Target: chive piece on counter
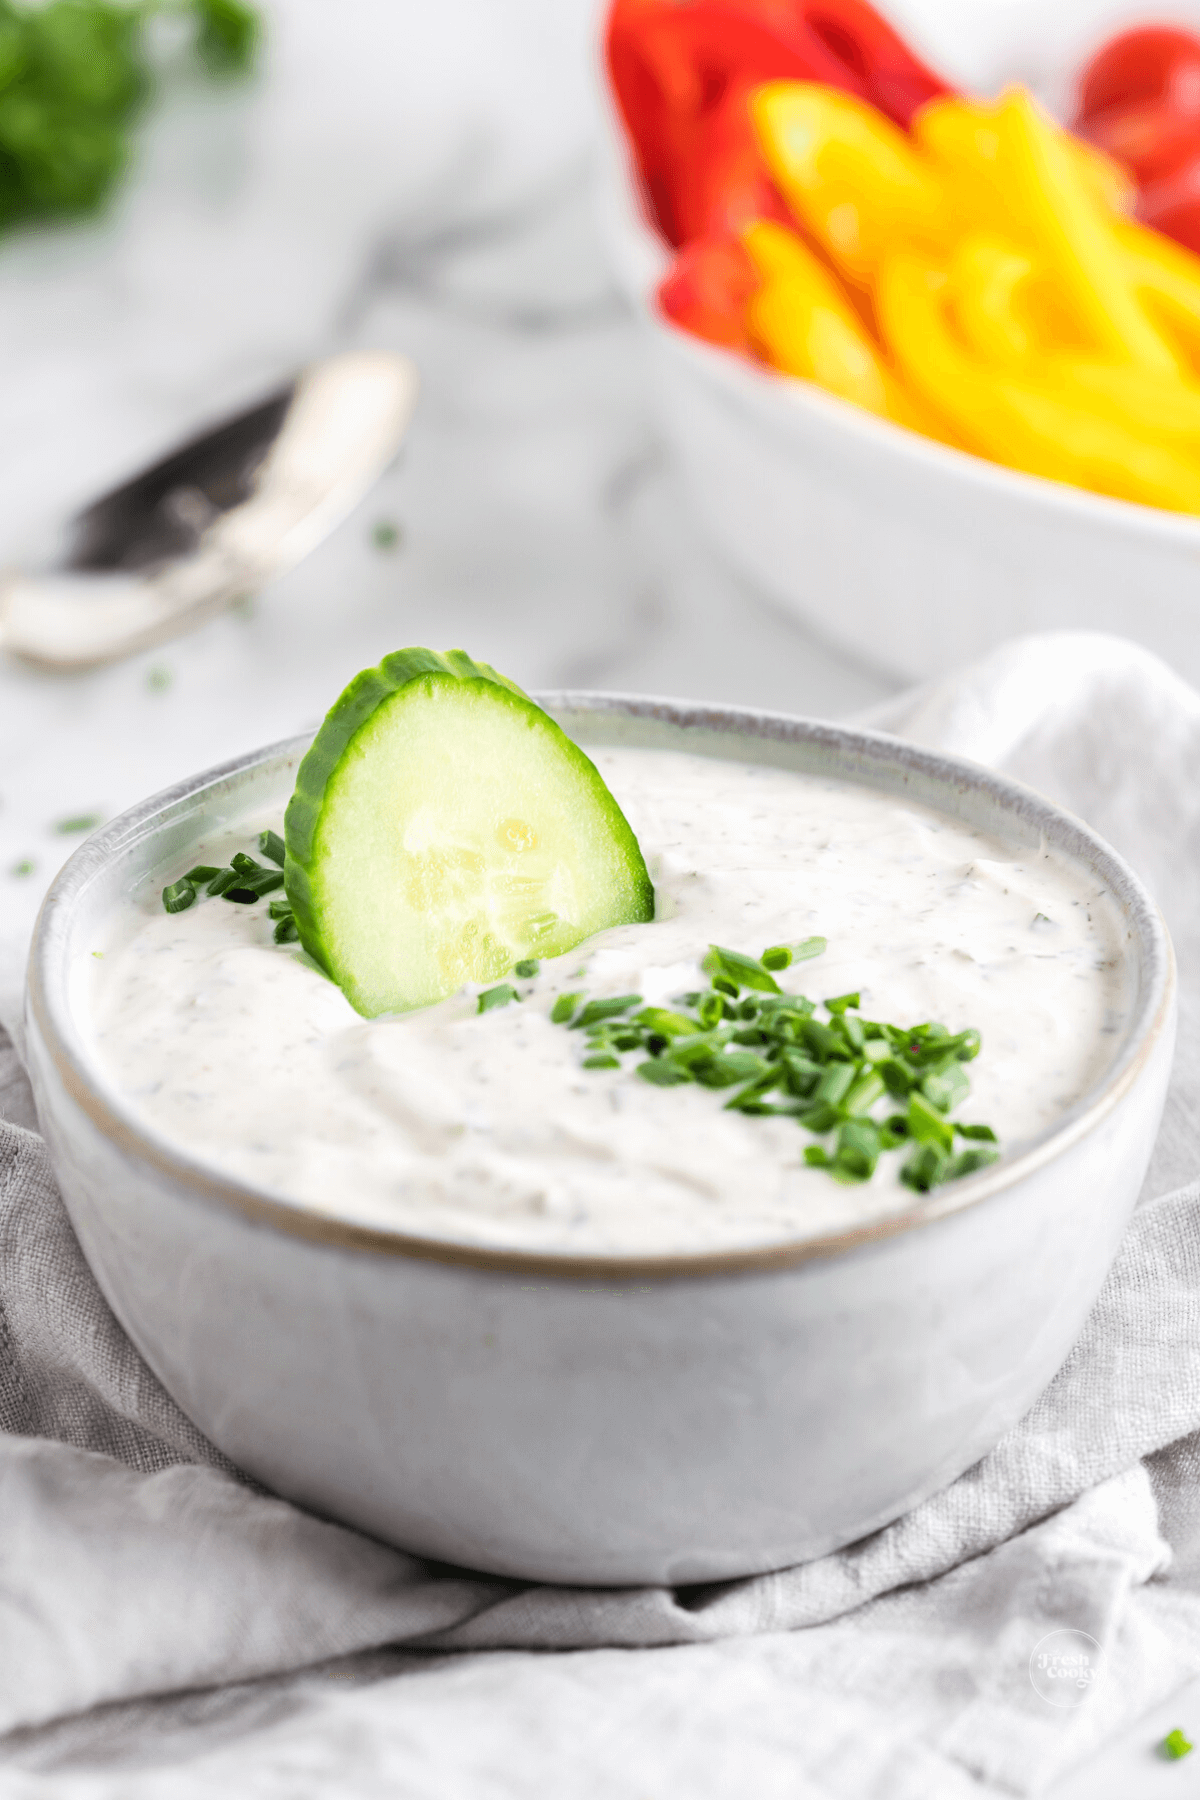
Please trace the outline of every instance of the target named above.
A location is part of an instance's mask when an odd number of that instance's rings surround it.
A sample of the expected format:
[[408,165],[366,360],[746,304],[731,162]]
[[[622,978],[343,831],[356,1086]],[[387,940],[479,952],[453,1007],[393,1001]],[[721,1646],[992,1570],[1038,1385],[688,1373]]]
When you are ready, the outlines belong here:
[[281,837],[273,830],[267,829],[260,834],[258,840],[258,848],[261,854],[283,869],[285,861],[285,846]]
[[539,973],[540,965],[539,960],[530,958],[519,961],[514,965],[514,974],[520,978],[527,979],[535,977]]
[[68,816],[56,821],[53,828],[59,834],[68,835],[90,833],[102,822],[102,815],[97,813]]
[[196,899],[196,889],[192,882],[186,877],[164,887],[162,894],[163,905],[166,912],[172,914],[184,911],[193,905]]
[[1160,1755],[1167,1760],[1180,1760],[1193,1751],[1194,1745],[1180,1728],[1176,1728],[1167,1734],[1158,1747]]
[[509,983],[502,983],[478,994],[477,1013],[481,1014],[500,1007],[520,998],[515,990]]

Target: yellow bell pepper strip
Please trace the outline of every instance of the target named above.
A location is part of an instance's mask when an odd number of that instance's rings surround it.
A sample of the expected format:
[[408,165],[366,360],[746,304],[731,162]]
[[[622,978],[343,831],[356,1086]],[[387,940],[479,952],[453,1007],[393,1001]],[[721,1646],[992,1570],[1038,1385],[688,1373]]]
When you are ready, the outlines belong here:
[[[914,142],[935,163],[948,188],[953,206],[964,224],[996,229],[1006,236],[1022,236],[1022,221],[997,185],[997,164],[1001,149],[1001,134],[998,125],[999,103],[950,96],[931,101],[916,114],[911,129]],[[1058,138],[1085,188],[1104,209],[1124,215],[1131,212],[1136,199],[1136,187],[1120,164],[1092,144],[1061,131]]]
[[1049,359],[1043,366],[1048,379],[1064,391],[1078,396],[1084,405],[1102,404],[1110,416],[1129,432],[1191,442],[1200,452],[1200,384],[1183,382],[1124,365],[1065,357]]
[[750,223],[741,233],[741,240],[755,267],[761,283],[786,275],[807,272],[816,259],[808,246],[797,232],[773,220],[763,218]]
[[747,304],[746,325],[753,344],[772,366],[793,377],[811,381],[865,409],[916,430],[938,434],[940,429],[902,388],[854,306],[833,275],[797,234],[770,220],[753,222],[741,233],[743,242],[763,281]]
[[948,298],[954,319],[967,345],[984,360],[1001,368],[1024,369],[1036,345],[1028,316],[1023,313],[1022,300],[1036,269],[1032,258],[1005,240],[980,232],[965,235],[956,247],[949,267]]
[[948,282],[945,273],[926,257],[900,250],[882,265],[877,292],[880,326],[904,379],[927,405],[947,419],[968,446],[991,459],[1054,480],[1173,511],[1200,513],[1200,454],[1193,457],[1124,429],[1101,404],[1088,406],[1050,380],[995,371],[964,348],[949,327],[944,304]]
[[912,126],[913,143],[923,152],[942,181],[955,230],[971,228],[988,231],[1019,241],[1023,231],[1022,219],[1012,211],[997,169],[1001,146],[996,103],[949,97],[931,102],[915,116]]
[[1027,94],[1016,88],[1003,95],[995,116],[1001,144],[994,168],[1007,210],[1024,221],[1023,241],[1032,245],[1057,280],[1087,336],[1102,355],[1149,369],[1181,373],[1181,362],[1163,332],[1153,322],[1130,279],[1108,216],[1080,177],[1078,163],[1064,147],[1064,135],[1040,111]]
[[743,230],[742,240],[763,281],[747,303],[746,322],[751,340],[772,366],[790,375],[812,381],[882,417],[894,416],[890,391],[896,385],[857,313],[830,273],[796,234],[770,221],[758,221]]
[[[967,347],[993,368],[1025,373],[1088,410],[1101,406],[1123,428],[1144,438],[1147,434],[1200,442],[1200,386],[1173,376],[1057,350],[1037,313],[1039,270],[1033,259],[1004,241],[983,233],[972,233],[961,239],[951,262],[945,296],[954,322]],[[1200,267],[1195,274],[1200,291]]]
[[1122,215],[1132,214],[1137,200],[1137,187],[1126,169],[1112,157],[1095,145],[1070,133],[1063,133],[1063,140],[1075,162],[1080,179],[1099,203],[1110,211]]
[[1159,232],[1132,221],[1115,221],[1113,230],[1123,254],[1129,279],[1149,311],[1164,325],[1193,366],[1200,366],[1200,258]]
[[873,107],[856,97],[811,83],[780,81],[758,88],[751,99],[752,117],[769,169],[791,211],[829,256],[845,279],[868,288],[884,252],[899,242],[914,241],[923,247],[944,244],[949,221],[944,184],[907,136]]

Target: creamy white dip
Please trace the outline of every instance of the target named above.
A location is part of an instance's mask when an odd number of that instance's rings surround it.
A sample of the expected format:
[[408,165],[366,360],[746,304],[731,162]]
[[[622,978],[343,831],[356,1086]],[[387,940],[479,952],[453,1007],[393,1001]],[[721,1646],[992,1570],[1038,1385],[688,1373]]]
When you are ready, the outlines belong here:
[[[1127,1003],[1126,929],[1115,905],[1088,874],[1049,850],[1015,851],[942,815],[849,784],[679,753],[614,748],[591,753],[638,835],[657,888],[656,922],[610,930],[542,968],[527,1000],[478,1015],[473,992],[416,1013],[364,1021],[297,946],[275,947],[267,908],[206,899],[180,915],[162,911],[158,884],[143,890],[81,964],[81,998],[99,1058],[115,1089],[157,1132],[210,1165],[327,1214],[475,1244],[607,1254],[713,1250],[807,1236],[921,1202],[898,1181],[900,1154],[886,1154],[869,1184],[845,1187],[802,1163],[811,1135],[790,1120],[724,1111],[726,1094],[697,1086],[651,1087],[632,1072],[583,1070],[584,1036],[549,1020],[556,995],[583,988],[593,997],[636,992],[655,1005],[708,983],[697,967],[711,941],[758,956],[766,946],[820,933],[828,953],[784,972],[780,985],[818,1000],[858,988],[864,1015],[905,1025],[931,1019],[982,1032],[982,1053],[966,1067],[973,1091],[954,1116],[991,1124],[1008,1153],[1040,1134],[1096,1080],[1114,1055]],[[203,842],[160,879],[175,879],[192,861],[222,863],[279,813]]]

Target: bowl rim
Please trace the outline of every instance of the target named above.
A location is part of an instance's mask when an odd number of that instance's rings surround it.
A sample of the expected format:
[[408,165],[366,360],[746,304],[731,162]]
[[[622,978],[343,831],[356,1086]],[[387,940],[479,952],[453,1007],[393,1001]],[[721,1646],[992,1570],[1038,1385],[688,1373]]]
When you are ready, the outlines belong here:
[[1008,1192],[1091,1133],[1133,1088],[1173,1019],[1176,981],[1174,952],[1164,920],[1142,882],[1104,839],[1066,809],[986,766],[865,727],[829,723],[787,713],[639,695],[557,689],[532,696],[552,713],[653,721],[740,741],[813,743],[848,762],[845,778],[870,788],[871,780],[853,762],[893,766],[938,785],[981,792],[1070,857],[1092,867],[1127,918],[1144,978],[1127,1025],[1124,1044],[1110,1068],[1062,1116],[1015,1156],[912,1200],[894,1213],[817,1234],[740,1248],[627,1255],[495,1247],[332,1216],[212,1168],[159,1134],[111,1091],[74,1019],[70,998],[71,931],[74,913],[84,893],[123,849],[147,839],[207,793],[236,783],[269,763],[303,755],[312,732],[264,746],[177,782],[117,816],[90,836],[65,863],[42,900],[27,965],[26,1016],[68,1094],[106,1137],[168,1178],[197,1201],[239,1213],[253,1223],[331,1246],[409,1259],[571,1280],[680,1279],[780,1270],[850,1251],[954,1217]]

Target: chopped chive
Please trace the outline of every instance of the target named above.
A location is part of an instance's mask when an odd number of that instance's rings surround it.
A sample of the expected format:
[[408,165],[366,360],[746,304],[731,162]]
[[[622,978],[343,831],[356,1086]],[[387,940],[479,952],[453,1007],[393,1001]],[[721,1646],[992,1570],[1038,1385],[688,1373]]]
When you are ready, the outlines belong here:
[[522,959],[514,965],[514,972],[519,978],[526,979],[533,978],[539,973],[540,963],[537,959]]
[[823,936],[815,935],[788,946],[792,954],[792,960],[797,962],[812,959],[823,954],[827,947],[827,941]]
[[841,1121],[841,1111],[835,1103],[825,1102],[806,1106],[798,1115],[799,1121],[805,1128],[816,1135],[822,1135],[831,1130]]
[[962,1151],[950,1158],[947,1164],[944,1179],[948,1180],[961,1178],[990,1165],[999,1159],[998,1149],[983,1145]]
[[269,900],[268,912],[271,918],[277,920],[293,916],[293,908],[291,903],[284,895]]
[[273,940],[276,944],[284,944],[297,941],[299,937],[298,929],[294,918],[290,913],[279,917],[274,929]]
[[692,1078],[685,1069],[672,1062],[660,1059],[648,1061],[637,1065],[636,1073],[643,1079],[655,1085],[670,1086],[687,1082]]
[[[958,1124],[948,1117],[970,1090],[962,1064],[978,1054],[981,1039],[972,1028],[955,1034],[937,1020],[904,1027],[860,1017],[861,993],[834,995],[824,1002],[825,1019],[817,1018],[813,1000],[781,990],[773,975],[826,949],[823,937],[768,948],[759,960],[711,943],[702,963],[710,987],[677,996],[670,1006],[644,1006],[637,994],[588,1001],[582,992],[560,995],[551,1010],[551,1021],[585,1031],[582,1068],[620,1070],[620,1056],[641,1049],[648,1055],[634,1067],[638,1077],[657,1087],[693,1083],[709,1090],[735,1089],[723,1106],[750,1116],[788,1117],[818,1138],[835,1133],[833,1149],[811,1144],[804,1150],[805,1163],[846,1184],[871,1180],[885,1151],[906,1150],[899,1179],[919,1193],[987,1167],[1000,1155],[990,1126]],[[905,1107],[880,1119],[873,1111],[881,1100]],[[537,973],[533,960],[516,965],[516,974]],[[953,1154],[956,1135],[968,1146]],[[516,996],[503,988],[503,1001]]]
[[282,868],[285,862],[285,847],[283,839],[274,830],[266,829],[258,837],[258,848],[261,854]]
[[400,530],[393,521],[382,519],[377,522],[372,529],[371,540],[374,547],[381,551],[390,551],[396,547],[400,538]]
[[771,973],[759,960],[713,944],[701,964],[702,970],[711,977],[721,979],[737,989],[743,987],[778,995],[780,990]]
[[959,1103],[969,1091],[969,1083],[958,1062],[952,1059],[945,1068],[926,1076],[920,1084],[921,1093],[941,1112],[946,1113]]
[[636,993],[607,999],[599,999],[587,1002],[577,1017],[572,1020],[570,1029],[582,1029],[602,1021],[619,1015],[641,1004],[642,997]]
[[696,1031],[695,1021],[676,1011],[654,1007],[644,1007],[636,1016],[636,1022],[642,1024],[654,1033],[669,1039],[692,1034]]
[[238,881],[237,873],[230,866],[219,871],[215,877],[209,883],[206,891],[209,896],[221,895]]
[[102,821],[102,816],[99,812],[67,816],[55,822],[53,829],[60,834],[67,835],[88,833],[95,829]]
[[222,890],[221,897],[227,901],[238,904],[255,904],[260,897],[258,891],[248,887],[231,885]]
[[503,983],[478,994],[477,1013],[481,1014],[500,1007],[519,999],[515,989],[509,983]]
[[237,852],[231,857],[229,866],[240,875],[250,876],[263,872],[263,866],[247,854],[242,852]]
[[845,1110],[853,1115],[867,1112],[886,1092],[883,1081],[873,1068],[868,1071],[855,1077],[843,1096],[842,1103]]
[[239,878],[239,886],[261,897],[283,888],[285,878],[282,870],[262,869],[258,873]]
[[909,1097],[907,1116],[909,1131],[914,1140],[921,1144],[931,1144],[948,1153],[953,1147],[953,1128],[945,1119],[920,1093],[914,1092]]
[[702,997],[697,1004],[697,1012],[702,1028],[708,1030],[719,1024],[724,1015],[724,1001],[720,994],[712,993]]
[[196,885],[203,885],[212,880],[220,871],[216,866],[206,865],[197,865],[187,871],[184,878]]
[[902,1166],[900,1176],[902,1182],[919,1192],[927,1192],[944,1179],[948,1158],[936,1144],[929,1142],[919,1145],[910,1155]]
[[162,900],[165,911],[170,914],[181,912],[192,906],[196,899],[196,888],[189,879],[183,878],[164,887],[162,891]]
[[35,872],[35,863],[30,858],[23,858],[13,865],[10,872],[13,877],[20,878],[28,877]]
[[823,1103],[835,1106],[841,1103],[853,1082],[855,1073],[853,1065],[847,1062],[831,1063],[825,1070],[818,1081],[813,1097],[815,1104]]

